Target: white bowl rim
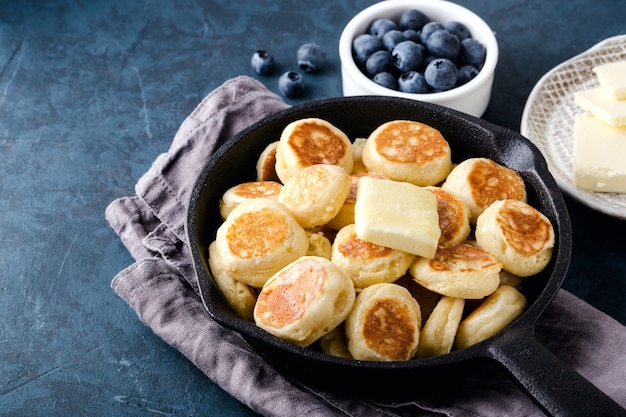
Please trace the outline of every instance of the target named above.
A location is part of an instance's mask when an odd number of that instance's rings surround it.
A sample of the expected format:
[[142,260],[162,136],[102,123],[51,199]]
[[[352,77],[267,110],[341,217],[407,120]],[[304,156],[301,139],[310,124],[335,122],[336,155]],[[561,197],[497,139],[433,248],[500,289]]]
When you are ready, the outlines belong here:
[[[445,0],[385,0],[365,8],[350,20],[342,32],[339,43],[339,53],[342,67],[357,83],[378,95],[390,95],[417,100],[436,102],[453,100],[458,97],[468,95],[480,88],[493,77],[497,63],[499,52],[496,38],[492,30],[483,19],[470,10],[458,4]],[[480,40],[485,46],[487,52],[484,65],[477,76],[464,85],[440,92],[422,94],[401,92],[384,87],[376,83],[360,70],[353,58],[352,51],[352,40],[359,34],[365,31],[356,30],[366,22],[371,23],[375,18],[390,16],[391,13],[410,9],[422,10],[426,15],[431,10],[452,11],[450,20],[457,20],[465,24],[465,19],[472,21],[471,25],[480,28],[480,33],[485,35]],[[458,18],[461,14],[464,18]],[[442,21],[438,18],[433,20]]]

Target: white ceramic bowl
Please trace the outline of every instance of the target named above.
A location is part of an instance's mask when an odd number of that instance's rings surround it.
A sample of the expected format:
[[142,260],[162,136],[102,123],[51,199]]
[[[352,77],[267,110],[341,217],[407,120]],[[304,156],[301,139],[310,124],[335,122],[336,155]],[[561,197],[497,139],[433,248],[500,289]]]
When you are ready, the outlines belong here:
[[[442,105],[480,118],[489,104],[495,69],[498,59],[498,45],[493,30],[478,16],[463,6],[444,0],[386,0],[368,7],[351,19],[342,32],[339,43],[339,54],[341,62],[342,84],[344,96],[377,95],[402,97]],[[482,43],[486,49],[486,58],[483,67],[475,78],[463,85],[443,92],[424,94],[413,94],[392,90],[377,84],[360,70],[353,58],[352,43],[355,37],[368,31],[370,24],[377,18],[389,18],[397,22],[402,13],[410,9],[420,10],[433,20],[443,24],[455,20],[465,24],[473,37]]]

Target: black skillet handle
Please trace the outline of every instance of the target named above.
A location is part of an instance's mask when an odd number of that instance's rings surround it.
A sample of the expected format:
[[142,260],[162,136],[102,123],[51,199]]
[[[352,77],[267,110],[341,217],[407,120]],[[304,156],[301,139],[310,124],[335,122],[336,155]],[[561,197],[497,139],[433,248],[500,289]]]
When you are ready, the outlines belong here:
[[489,350],[492,358],[505,367],[508,371],[536,402],[550,415],[556,417],[591,417],[613,417],[626,416],[626,410],[569,366],[563,362],[538,341],[531,332],[523,329],[510,329],[494,339]]

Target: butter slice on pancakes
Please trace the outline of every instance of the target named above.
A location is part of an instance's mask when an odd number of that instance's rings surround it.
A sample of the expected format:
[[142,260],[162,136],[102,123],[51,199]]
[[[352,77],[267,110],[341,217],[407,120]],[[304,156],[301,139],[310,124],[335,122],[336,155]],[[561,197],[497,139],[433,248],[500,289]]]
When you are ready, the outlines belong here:
[[361,239],[378,245],[396,249],[428,258],[434,257],[441,233],[439,225],[438,208],[437,200],[433,193],[421,187],[408,183],[374,178],[365,176],[360,179],[358,183],[355,207],[355,228],[357,236]]

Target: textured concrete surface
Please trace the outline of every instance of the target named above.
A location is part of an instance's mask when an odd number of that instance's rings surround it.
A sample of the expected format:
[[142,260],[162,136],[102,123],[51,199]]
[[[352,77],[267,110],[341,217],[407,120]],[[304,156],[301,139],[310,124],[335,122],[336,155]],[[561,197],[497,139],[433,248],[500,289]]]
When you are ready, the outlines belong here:
[[[73,0],[29,1],[0,0],[0,414],[6,416],[90,415],[250,416],[255,414],[223,391],[150,331],[108,286],[114,275],[133,261],[104,219],[104,209],[112,199],[133,193],[133,185],[158,154],[166,150],[179,125],[206,94],[229,78],[243,74],[253,75],[248,63],[255,49],[270,49],[278,61],[277,76],[257,77],[276,93],[278,73],[295,67],[295,51],[303,42],[314,41],[326,47],[328,64],[322,73],[304,77],[309,88],[306,97],[289,103],[342,95],[337,47],[342,26],[358,11],[374,1],[230,1],[170,0],[89,2]],[[609,1],[465,0],[460,2],[484,17],[496,33],[501,51],[491,104],[483,118],[518,131],[524,103],[534,85],[546,71],[605,38],[625,33],[626,3]],[[568,199],[575,239],[573,260],[565,288],[626,324],[626,265],[623,238],[626,234],[626,222],[610,218]]]

